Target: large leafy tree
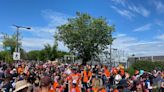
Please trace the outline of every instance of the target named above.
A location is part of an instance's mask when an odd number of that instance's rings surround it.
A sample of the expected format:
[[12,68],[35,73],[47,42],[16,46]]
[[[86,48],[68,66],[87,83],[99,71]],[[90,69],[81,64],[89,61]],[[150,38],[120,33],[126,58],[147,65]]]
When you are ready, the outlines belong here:
[[[6,53],[4,54],[3,55],[2,57],[3,59],[4,60],[7,62],[12,62],[13,60],[12,59],[12,55],[16,48],[17,44],[17,37],[15,33],[11,35],[10,35],[3,33],[3,41],[2,39],[3,47],[4,51],[1,53]],[[19,39],[18,42],[19,40],[18,44],[18,48],[20,48],[19,51],[20,49],[21,55],[24,56],[20,58],[24,59],[25,57],[25,52],[22,48],[21,50],[21,39],[20,37]],[[18,33],[18,36],[20,36],[20,33]]]
[[112,32],[114,31],[114,27],[108,24],[106,20],[103,18],[102,17],[98,18],[91,17],[89,14],[85,13],[84,14],[82,13],[76,12],[77,16],[74,18],[70,18],[68,19],[68,23],[65,24],[57,27],[58,29],[58,34],[55,36],[57,37],[59,41],[63,41],[65,45],[69,48],[71,52],[78,52],[79,57],[82,58],[83,62],[83,64],[86,64],[87,61],[91,60],[91,58],[96,56],[101,53],[102,53],[103,50],[106,49],[108,45],[112,44],[113,39],[112,36]]
[[[11,54],[12,53],[15,51],[17,44],[17,38],[16,34],[11,35],[5,34],[3,34],[3,39],[2,44],[3,42],[3,47],[6,51],[7,49],[10,50]],[[19,39],[18,45],[19,49],[21,47],[21,43],[20,40],[22,39]],[[20,35],[20,34],[19,33],[19,35]]]

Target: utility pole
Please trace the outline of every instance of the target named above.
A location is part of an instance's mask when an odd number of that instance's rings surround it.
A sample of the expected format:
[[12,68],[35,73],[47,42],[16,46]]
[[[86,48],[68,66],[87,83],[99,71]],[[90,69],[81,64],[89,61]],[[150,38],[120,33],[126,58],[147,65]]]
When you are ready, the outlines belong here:
[[19,37],[18,39],[19,31],[19,27],[16,27],[16,38],[17,36],[16,40],[17,38],[16,48],[16,52],[18,52],[18,47],[19,39],[18,41]]
[[110,43],[110,69],[112,66],[112,47]]
[[[20,58],[20,54],[18,48],[19,50],[19,29],[21,28],[22,29],[26,29],[30,30],[31,28],[30,27],[26,27],[15,25],[12,26],[16,27],[16,53],[13,53],[13,58],[17,58],[18,59],[14,59],[18,61]],[[19,58],[18,56],[19,54]]]
[[31,28],[30,27],[26,27],[15,25],[12,26],[16,27],[16,38],[17,36],[16,40],[17,38],[16,47],[16,52],[20,52],[18,51],[19,45],[18,47],[19,43],[19,29],[22,28],[30,30]]

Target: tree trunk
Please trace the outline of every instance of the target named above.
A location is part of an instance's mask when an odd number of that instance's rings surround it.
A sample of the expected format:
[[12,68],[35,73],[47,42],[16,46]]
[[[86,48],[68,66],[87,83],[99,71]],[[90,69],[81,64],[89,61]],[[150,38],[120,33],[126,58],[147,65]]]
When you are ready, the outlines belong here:
[[82,59],[82,65],[86,65],[87,61],[87,59]]

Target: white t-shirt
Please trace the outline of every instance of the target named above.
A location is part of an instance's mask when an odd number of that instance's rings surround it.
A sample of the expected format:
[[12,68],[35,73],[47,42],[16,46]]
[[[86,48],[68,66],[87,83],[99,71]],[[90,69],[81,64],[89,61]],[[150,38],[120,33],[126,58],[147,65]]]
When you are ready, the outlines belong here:
[[69,75],[70,74],[72,73],[70,69],[68,69],[64,72]]
[[118,84],[119,82],[122,78],[120,74],[117,74],[115,77],[115,84]]

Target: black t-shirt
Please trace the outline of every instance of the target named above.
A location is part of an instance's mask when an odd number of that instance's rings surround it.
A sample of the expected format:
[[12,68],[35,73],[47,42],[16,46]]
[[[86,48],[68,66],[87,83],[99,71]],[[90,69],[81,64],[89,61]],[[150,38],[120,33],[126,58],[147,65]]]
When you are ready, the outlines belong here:
[[12,77],[17,77],[18,75],[19,74],[16,73],[12,74]]
[[113,85],[114,81],[114,77],[112,75],[110,78],[110,84]]

